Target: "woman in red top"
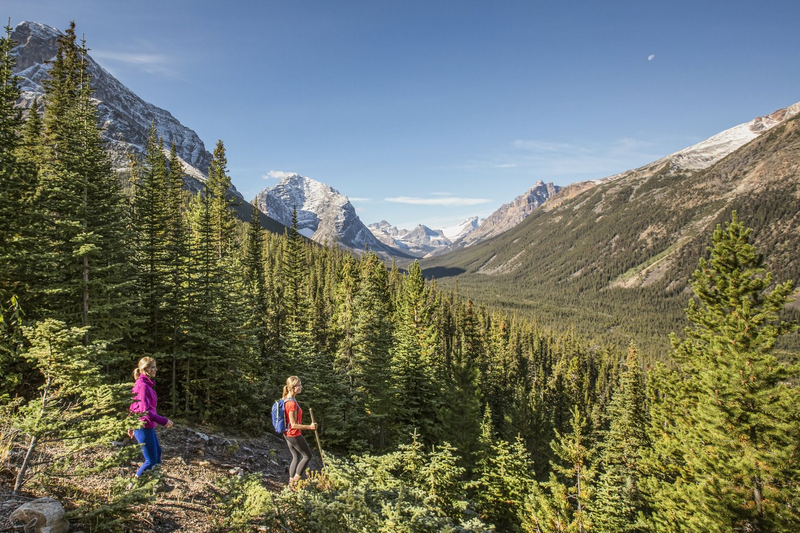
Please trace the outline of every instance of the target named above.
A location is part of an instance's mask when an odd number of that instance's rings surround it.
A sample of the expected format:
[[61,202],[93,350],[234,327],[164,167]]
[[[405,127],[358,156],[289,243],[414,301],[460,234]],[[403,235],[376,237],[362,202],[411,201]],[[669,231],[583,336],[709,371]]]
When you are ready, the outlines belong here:
[[286,379],[286,384],[283,388],[284,407],[289,429],[283,434],[293,458],[289,470],[290,486],[304,475],[304,471],[311,456],[310,448],[300,430],[317,430],[316,422],[306,426],[302,424],[302,411],[296,399],[296,395],[302,392],[302,384],[300,378],[296,376],[291,376]]

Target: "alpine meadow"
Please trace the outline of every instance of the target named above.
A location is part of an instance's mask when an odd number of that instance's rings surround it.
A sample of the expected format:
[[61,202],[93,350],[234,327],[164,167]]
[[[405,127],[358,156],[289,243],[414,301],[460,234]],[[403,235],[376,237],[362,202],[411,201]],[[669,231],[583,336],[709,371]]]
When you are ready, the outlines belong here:
[[[209,156],[163,113],[128,114],[140,123],[136,132],[113,126],[113,84],[99,98],[94,86],[101,73],[74,22],[57,36],[55,56],[22,72],[10,22],[0,46],[0,531],[42,531],[44,521],[27,529],[18,509],[46,497],[58,500],[73,531],[264,531],[278,533],[393,532],[658,533],[791,533],[800,531],[800,353],[796,280],[800,279],[800,106],[783,109],[726,153],[697,167],[668,158],[606,179],[542,188],[535,205],[487,237],[418,257],[378,240],[361,222],[340,241],[342,220],[355,220],[351,203],[331,194],[317,213],[284,189],[263,192],[247,201],[233,186],[226,145],[220,139]],[[142,428],[141,412],[131,412],[131,371],[147,356],[158,362],[158,413],[171,422],[157,432],[164,448],[163,463],[135,478],[143,451],[126,432]],[[294,375],[303,378],[298,403],[313,454],[310,475],[289,484],[289,451],[270,423],[270,409]],[[308,199],[313,183],[295,174],[281,184],[299,183]],[[41,73],[41,98],[21,87]],[[285,197],[281,219],[274,211],[279,191]]]

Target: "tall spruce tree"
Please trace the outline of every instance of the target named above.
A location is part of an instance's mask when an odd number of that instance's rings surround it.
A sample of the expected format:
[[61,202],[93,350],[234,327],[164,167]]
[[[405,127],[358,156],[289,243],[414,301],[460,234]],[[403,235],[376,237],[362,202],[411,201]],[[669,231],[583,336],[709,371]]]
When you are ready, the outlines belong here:
[[6,33],[0,40],[0,307],[8,308],[11,297],[16,295],[18,304],[23,306],[29,314],[34,307],[31,288],[35,283],[32,273],[40,246],[36,235],[37,217],[32,205],[38,185],[39,162],[37,158],[41,150],[41,122],[36,101],[28,113],[28,119],[23,123],[22,108],[17,105],[20,94],[17,76],[13,75],[15,60],[12,50],[15,44],[10,37],[11,27],[5,27]]
[[216,243],[218,256],[221,260],[231,254],[233,248],[235,219],[233,213],[233,208],[236,202],[229,192],[231,185],[231,179],[228,174],[226,149],[222,140],[218,140],[213,153],[213,157],[208,172],[208,179],[206,185],[206,192],[209,196],[211,215],[215,231],[214,240]]
[[18,149],[22,141],[22,112],[16,105],[20,92],[17,78],[12,71],[16,61],[11,52],[15,44],[10,37],[11,27],[5,27],[6,33],[0,40],[0,300],[4,305],[17,290],[12,281],[16,278],[13,267],[17,248],[13,244],[20,230],[18,226],[18,215],[26,196],[25,178],[20,171],[18,160]]
[[22,378],[19,354],[20,338],[18,325],[21,315],[19,296],[27,296],[23,283],[20,257],[26,245],[26,206],[33,191],[26,186],[26,177],[20,167],[18,150],[22,142],[22,123],[21,110],[15,106],[20,94],[17,78],[11,73],[15,63],[11,51],[15,44],[10,37],[11,27],[6,27],[6,35],[0,38],[0,372],[4,377],[3,384],[0,388],[0,398],[9,398]]
[[[212,194],[207,184],[202,194],[193,200],[190,210],[193,234],[193,252],[190,270],[189,306],[186,320],[191,325],[186,338],[186,359],[183,370],[184,390],[184,410],[204,421],[259,424],[258,420],[252,418],[252,409],[260,397],[257,391],[259,379],[255,371],[252,339],[242,330],[247,318],[242,310],[245,291],[241,265],[231,252],[237,243],[233,235],[226,233],[228,217],[232,217],[232,213],[219,214],[220,197]],[[212,166],[223,168],[224,164],[212,162]],[[219,238],[230,243],[221,246]]]
[[675,459],[667,441],[682,438],[682,456],[673,471],[679,473],[675,478],[662,478],[654,498],[654,523],[663,531],[742,531],[757,532],[797,530],[800,526],[798,511],[798,449],[800,391],[790,383],[798,377],[797,368],[778,360],[772,352],[778,337],[796,328],[797,324],[781,320],[781,314],[795,288],[792,281],[773,285],[771,273],[765,273],[762,257],[750,243],[751,230],[745,227],[734,213],[730,222],[714,230],[709,260],[701,259],[693,277],[692,287],[695,295],[686,311],[690,324],[681,343],[673,336],[673,357],[678,366],[681,381],[670,387],[685,410],[682,418],[657,420],[654,426],[660,425],[656,446],[665,459]]
[[354,353],[355,341],[354,323],[355,317],[355,301],[359,280],[359,273],[356,261],[353,256],[347,256],[339,269],[336,293],[336,305],[333,330],[337,340],[335,363],[338,370],[347,376],[350,393],[356,395],[363,381],[363,368],[357,364]]
[[304,370],[308,367],[312,343],[311,337],[308,330],[308,319],[310,315],[310,301],[305,273],[307,268],[307,256],[302,237],[297,229],[297,212],[295,207],[293,211],[291,224],[289,228],[282,268],[285,318],[281,339],[283,362],[283,372]]
[[591,515],[595,530],[604,533],[641,532],[647,529],[645,518],[649,513],[646,496],[643,492],[643,456],[649,447],[648,425],[643,377],[635,345],[630,345],[625,370],[620,377],[618,387],[607,410],[607,415],[611,420],[610,427],[603,440],[599,463],[600,473],[598,477]]
[[274,371],[270,333],[270,314],[274,312],[270,303],[270,299],[265,272],[265,248],[264,230],[260,221],[260,212],[254,200],[247,236],[244,261],[246,290],[248,297],[248,316],[245,328],[255,337],[258,356],[258,371],[265,379],[269,373]]
[[171,214],[168,210],[168,173],[167,160],[163,152],[163,140],[159,137],[155,123],[151,123],[143,161],[135,167],[133,227],[137,230],[135,259],[138,269],[138,291],[144,313],[140,344],[148,353],[156,353],[166,349],[165,337],[170,333],[163,314],[170,279],[170,273],[167,262],[168,233]]
[[359,286],[353,304],[353,358],[360,370],[357,379],[357,401],[365,410],[370,443],[378,450],[384,449],[388,443],[388,423],[393,411],[391,378],[392,310],[388,284],[388,274],[384,265],[374,253],[369,253],[361,261]]
[[592,525],[587,516],[587,505],[591,500],[589,481],[591,476],[589,465],[591,450],[586,447],[586,419],[576,405],[571,409],[570,432],[563,434],[556,431],[556,438],[552,441],[551,446],[557,459],[551,463],[552,470],[548,481],[535,486],[526,499],[525,508],[522,517],[522,530],[531,533],[559,532],[584,533],[591,531]]
[[59,38],[59,47],[45,87],[45,157],[37,206],[47,223],[42,232],[47,252],[37,264],[42,284],[38,289],[45,297],[45,306],[37,315],[53,316],[71,326],[87,326],[85,342],[101,339],[114,343],[104,354],[106,370],[127,374],[127,364],[120,364],[124,356],[118,344],[131,331],[132,275],[130,259],[127,211],[119,182],[101,142],[96,106],[92,98],[91,80],[87,68],[85,44],[77,45],[73,22],[63,36]]
[[436,370],[432,366],[433,352],[437,344],[435,331],[432,318],[434,312],[430,299],[430,291],[426,288],[420,265],[416,261],[409,266],[408,273],[403,280],[401,293],[397,304],[392,355],[392,367],[395,390],[396,419],[401,433],[409,433],[415,428],[419,428],[422,438],[428,441],[433,439],[432,433],[434,425],[438,423],[439,388],[434,381]]
[[164,347],[171,359],[170,389],[169,402],[173,416],[180,405],[180,366],[185,363],[187,356],[185,345],[188,325],[188,312],[190,283],[189,272],[191,251],[190,232],[187,210],[187,200],[184,188],[184,169],[173,142],[170,153],[165,197],[166,229],[165,241],[166,263],[166,292],[164,296],[163,316],[167,331],[167,339],[168,345]]
[[468,300],[461,322],[459,330],[461,334],[453,355],[447,378],[448,383],[443,393],[445,400],[442,405],[440,417],[442,421],[438,435],[440,439],[451,443],[460,451],[463,464],[467,467],[472,464],[477,447],[480,430],[481,397],[479,383],[479,369],[478,362],[484,358],[484,345],[472,299]]

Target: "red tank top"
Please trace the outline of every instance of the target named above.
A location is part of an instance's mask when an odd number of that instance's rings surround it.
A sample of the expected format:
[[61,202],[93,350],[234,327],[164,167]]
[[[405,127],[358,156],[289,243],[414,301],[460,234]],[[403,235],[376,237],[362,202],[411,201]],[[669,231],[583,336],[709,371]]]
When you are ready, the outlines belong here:
[[[302,414],[303,412],[295,398],[286,398],[284,402],[285,416],[286,423],[288,428],[292,420],[289,414],[292,411],[296,411],[296,424],[302,424]],[[288,429],[285,433],[286,436],[291,437],[296,437],[301,435],[301,429]]]

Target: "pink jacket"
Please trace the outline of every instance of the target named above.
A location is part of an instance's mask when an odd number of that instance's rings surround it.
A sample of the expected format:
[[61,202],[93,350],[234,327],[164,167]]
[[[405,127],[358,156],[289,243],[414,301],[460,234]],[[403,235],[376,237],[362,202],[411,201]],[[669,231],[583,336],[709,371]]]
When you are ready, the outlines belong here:
[[154,388],[154,383],[146,374],[142,373],[137,380],[132,390],[134,399],[129,409],[133,413],[143,413],[140,419],[143,423],[143,428],[155,428],[157,424],[166,425],[168,419],[157,414],[156,408],[157,402],[157,395]]

